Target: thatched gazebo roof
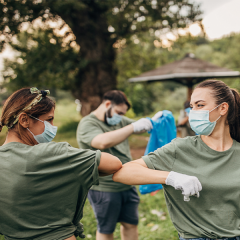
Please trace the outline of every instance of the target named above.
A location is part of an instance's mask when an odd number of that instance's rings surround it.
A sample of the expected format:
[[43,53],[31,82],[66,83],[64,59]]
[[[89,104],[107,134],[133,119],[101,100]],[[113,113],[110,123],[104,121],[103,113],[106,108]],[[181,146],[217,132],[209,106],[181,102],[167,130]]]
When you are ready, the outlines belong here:
[[136,77],[128,79],[131,82],[142,82],[165,81],[174,81],[182,84],[188,87],[188,97],[189,99],[192,91],[192,86],[197,83],[210,78],[223,78],[236,77],[240,77],[240,73],[237,71],[233,71],[226,68],[222,68],[202,60],[201,59],[195,58],[194,54],[189,53],[185,55],[183,59],[164,65],[156,69],[143,73]]

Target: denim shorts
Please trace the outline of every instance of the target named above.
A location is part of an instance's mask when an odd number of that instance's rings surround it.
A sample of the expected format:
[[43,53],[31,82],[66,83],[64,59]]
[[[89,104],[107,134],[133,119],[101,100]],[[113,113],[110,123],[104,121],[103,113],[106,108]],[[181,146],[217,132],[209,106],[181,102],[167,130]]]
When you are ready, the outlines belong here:
[[135,187],[132,187],[130,190],[118,192],[106,192],[91,190],[89,189],[88,198],[92,207],[94,211],[95,216],[97,220],[97,226],[98,232],[105,234],[110,234],[114,232],[117,222],[122,222],[134,225],[138,225],[138,213],[139,197]]
[[211,239],[209,238],[195,238],[187,239],[180,237],[178,238],[181,240],[240,240],[240,237],[226,238]]

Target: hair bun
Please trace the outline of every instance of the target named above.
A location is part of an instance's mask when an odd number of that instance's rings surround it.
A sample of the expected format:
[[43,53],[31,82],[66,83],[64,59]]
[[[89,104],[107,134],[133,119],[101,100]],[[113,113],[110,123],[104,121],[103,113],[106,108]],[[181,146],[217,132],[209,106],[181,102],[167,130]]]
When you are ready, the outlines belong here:
[[48,93],[47,91],[43,90],[41,90],[42,97],[46,97]]

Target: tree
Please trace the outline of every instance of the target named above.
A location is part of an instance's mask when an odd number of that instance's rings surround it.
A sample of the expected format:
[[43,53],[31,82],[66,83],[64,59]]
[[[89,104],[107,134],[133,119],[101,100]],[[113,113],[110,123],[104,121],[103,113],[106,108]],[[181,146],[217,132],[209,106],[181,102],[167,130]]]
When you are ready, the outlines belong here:
[[[131,36],[136,36],[142,32],[171,29],[185,26],[194,21],[199,21],[201,12],[198,5],[189,2],[191,0],[163,0],[159,1],[155,0],[0,0],[0,33],[4,37],[1,43],[1,49],[6,42],[10,43],[14,41],[14,36],[21,31],[24,23],[34,23],[36,19],[40,19],[48,28],[48,21],[63,22],[59,30],[68,25],[70,30],[66,32],[64,39],[71,34],[74,35],[76,43],[81,47],[78,53],[78,58],[75,59],[75,70],[74,79],[67,79],[72,83],[67,86],[71,91],[75,98],[81,99],[82,107],[81,112],[83,116],[95,109],[100,104],[103,94],[107,91],[116,88],[116,81],[117,71],[115,63],[116,53],[113,45],[123,39],[129,40]],[[73,40],[67,43],[71,48]]]

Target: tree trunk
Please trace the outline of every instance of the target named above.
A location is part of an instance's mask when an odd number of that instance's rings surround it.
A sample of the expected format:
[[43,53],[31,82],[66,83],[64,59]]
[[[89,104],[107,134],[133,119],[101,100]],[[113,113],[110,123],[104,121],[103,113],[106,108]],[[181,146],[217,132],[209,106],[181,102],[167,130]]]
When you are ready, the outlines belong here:
[[76,41],[80,47],[80,62],[79,71],[76,77],[75,84],[70,88],[75,98],[79,99],[82,105],[81,113],[82,117],[88,114],[99,106],[102,100],[103,94],[108,91],[116,88],[116,78],[117,72],[115,66],[115,51],[113,47],[115,40],[110,37],[111,36],[108,30],[107,18],[105,17],[106,9],[97,9],[98,6],[91,4],[81,13],[72,13],[76,16],[70,20],[75,22],[73,24],[69,23],[69,19],[65,19],[71,28],[76,37]]

